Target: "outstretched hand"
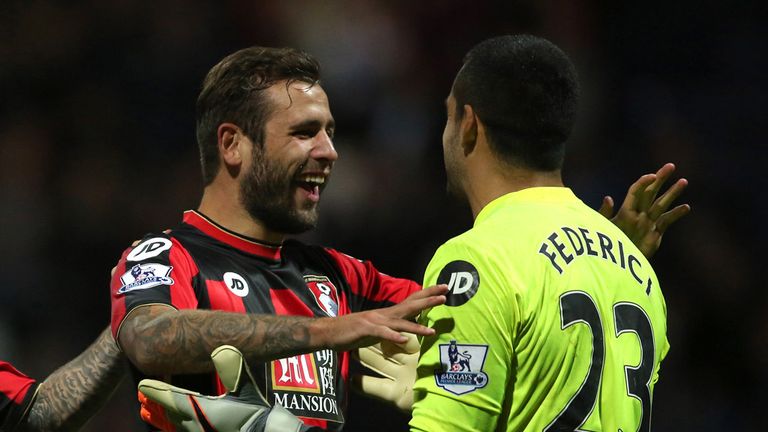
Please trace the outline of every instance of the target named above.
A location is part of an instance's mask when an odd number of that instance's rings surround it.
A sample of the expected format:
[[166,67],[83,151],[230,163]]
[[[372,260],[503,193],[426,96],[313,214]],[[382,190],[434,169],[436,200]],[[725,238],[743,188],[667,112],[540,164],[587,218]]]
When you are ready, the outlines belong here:
[[627,195],[617,213],[614,215],[614,202],[611,196],[604,197],[599,213],[610,220],[626,234],[648,259],[659,249],[662,237],[667,229],[678,220],[690,212],[691,207],[687,204],[682,204],[668,210],[671,205],[682,193],[689,182],[684,178],[678,179],[667,191],[657,198],[659,191],[675,170],[675,164],[667,163],[654,174],[647,174],[642,176],[630,186]]
[[323,339],[321,345],[340,351],[347,351],[371,345],[384,340],[402,344],[407,342],[408,338],[399,332],[405,332],[423,336],[431,336],[435,330],[412,321],[421,311],[445,303],[448,289],[447,285],[435,285],[412,294],[402,302],[394,306],[354,313],[337,317],[320,319],[315,323],[322,329],[319,333]]

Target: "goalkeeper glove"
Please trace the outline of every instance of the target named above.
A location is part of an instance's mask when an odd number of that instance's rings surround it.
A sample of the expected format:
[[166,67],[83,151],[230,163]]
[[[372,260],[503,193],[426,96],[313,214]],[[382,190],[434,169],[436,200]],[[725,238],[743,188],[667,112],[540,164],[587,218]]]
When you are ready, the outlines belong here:
[[392,403],[406,413],[411,413],[413,402],[413,386],[415,382],[420,348],[416,335],[406,334],[409,339],[405,344],[398,344],[388,341],[384,341],[368,347],[358,349],[358,357],[361,364],[383,376],[377,377],[369,375],[358,375],[353,378],[353,383],[357,390],[369,396]]
[[209,431],[232,432],[277,432],[287,431],[302,432],[311,430],[294,415],[278,404],[272,408],[258,389],[242,354],[234,347],[225,345],[214,350],[211,356],[221,381],[228,392],[220,396],[206,396],[199,393],[176,387],[160,381],[144,379],[138,385],[142,419],[164,431],[172,432],[177,431],[200,432]]

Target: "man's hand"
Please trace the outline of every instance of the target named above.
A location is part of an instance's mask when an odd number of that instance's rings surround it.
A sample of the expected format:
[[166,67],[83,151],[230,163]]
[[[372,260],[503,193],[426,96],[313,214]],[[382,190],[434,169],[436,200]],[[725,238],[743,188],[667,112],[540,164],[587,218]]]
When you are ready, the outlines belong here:
[[658,193],[663,185],[675,170],[675,164],[667,163],[654,174],[648,174],[644,175],[631,185],[622,205],[614,216],[614,202],[611,196],[605,196],[599,210],[600,214],[609,219],[626,234],[647,258],[651,257],[659,248],[663,234],[675,222],[690,212],[690,206],[686,204],[676,206],[672,210],[668,210],[670,206],[684,190],[689,182],[683,178],[676,181],[667,191],[657,198]]
[[211,357],[221,380],[228,391],[225,395],[215,397],[202,395],[198,393],[172,386],[163,382],[145,379],[139,383],[139,400],[141,404],[141,416],[143,420],[164,431],[179,431],[202,432],[211,430],[233,432],[237,431],[244,432],[302,432],[310,430],[299,419],[279,405],[271,407],[257,388],[246,362],[239,350],[231,346],[222,346],[213,351]]
[[358,391],[369,396],[392,403],[406,413],[411,413],[413,402],[413,386],[416,379],[420,345],[415,336],[409,334],[408,341],[404,344],[397,344],[387,341],[368,347],[358,349],[358,357],[361,364],[383,376],[381,377],[363,374],[353,376],[353,387]]
[[435,330],[411,321],[423,310],[445,303],[448,289],[447,285],[435,285],[412,294],[402,302],[391,307],[376,309],[330,318],[320,318],[314,324],[320,339],[318,344],[338,351],[350,351],[354,349],[371,345],[381,341],[389,341],[396,343],[405,344],[409,339],[399,332],[405,332],[423,336],[431,336]]

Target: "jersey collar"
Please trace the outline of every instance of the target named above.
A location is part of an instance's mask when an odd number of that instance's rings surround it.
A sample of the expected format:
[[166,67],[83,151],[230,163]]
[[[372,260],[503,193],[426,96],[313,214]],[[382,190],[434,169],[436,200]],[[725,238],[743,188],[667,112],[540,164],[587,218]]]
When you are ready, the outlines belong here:
[[211,237],[217,240],[242,251],[265,258],[276,261],[280,260],[281,245],[276,245],[260,242],[254,239],[240,235],[219,225],[201,213],[194,210],[184,211],[183,222],[196,228]]
[[495,199],[486,205],[480,212],[475,219],[474,226],[476,226],[496,211],[496,209],[503,207],[509,204],[539,202],[561,203],[566,202],[580,202],[579,198],[575,196],[571,189],[566,187],[532,187],[503,195]]

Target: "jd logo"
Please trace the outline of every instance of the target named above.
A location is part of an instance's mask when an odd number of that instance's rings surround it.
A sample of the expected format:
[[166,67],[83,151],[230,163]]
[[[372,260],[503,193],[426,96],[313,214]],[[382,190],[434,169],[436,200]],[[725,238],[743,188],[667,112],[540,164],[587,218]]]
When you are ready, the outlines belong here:
[[474,282],[474,278],[472,274],[468,272],[463,271],[459,272],[455,272],[451,273],[449,284],[450,292],[455,295],[464,293],[469,290],[472,286]]
[[163,252],[170,249],[172,245],[172,242],[166,238],[157,237],[146,240],[135,247],[129,254],[126,259],[129,261],[141,261],[158,256]]
[[232,272],[228,272],[223,275],[223,279],[225,284],[231,292],[240,297],[244,297],[248,295],[249,291],[249,287],[247,283],[244,278],[240,275],[236,273]]
[[461,260],[457,260],[446,265],[439,274],[437,284],[447,284],[449,289],[447,297],[446,305],[451,306],[461,306],[471,299],[477,293],[480,282],[480,278],[476,268],[471,263]]

